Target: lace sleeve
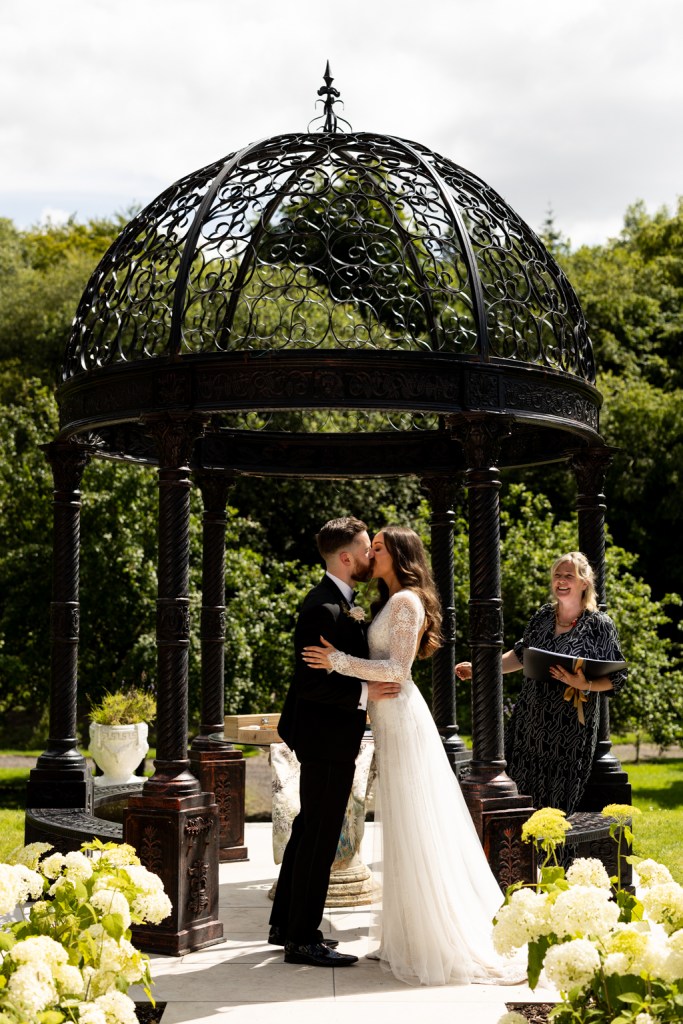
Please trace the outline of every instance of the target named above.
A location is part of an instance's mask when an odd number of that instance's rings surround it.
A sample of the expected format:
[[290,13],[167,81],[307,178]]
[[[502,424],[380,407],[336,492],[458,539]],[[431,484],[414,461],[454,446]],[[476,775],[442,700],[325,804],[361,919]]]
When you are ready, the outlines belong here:
[[386,607],[385,612],[389,617],[388,627],[389,633],[389,658],[380,660],[363,659],[351,656],[338,650],[329,655],[333,670],[343,675],[350,675],[363,680],[402,681],[410,678],[411,668],[415,655],[419,634],[424,622],[425,613],[421,602],[417,596],[409,591],[401,591],[392,597]]

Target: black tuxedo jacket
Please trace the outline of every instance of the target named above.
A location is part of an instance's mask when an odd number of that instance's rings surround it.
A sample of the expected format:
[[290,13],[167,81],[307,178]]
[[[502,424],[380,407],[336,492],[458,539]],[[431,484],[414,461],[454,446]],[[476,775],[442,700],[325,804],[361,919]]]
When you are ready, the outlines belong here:
[[281,737],[296,754],[299,760],[347,761],[356,759],[366,724],[366,712],[357,708],[361,692],[361,682],[356,678],[309,667],[300,656],[305,646],[319,645],[321,636],[345,653],[364,658],[368,657],[366,626],[348,615],[349,606],[339,589],[328,575],[308,593],[301,607],[294,635],[295,653],[295,673],[285,700],[278,728]]

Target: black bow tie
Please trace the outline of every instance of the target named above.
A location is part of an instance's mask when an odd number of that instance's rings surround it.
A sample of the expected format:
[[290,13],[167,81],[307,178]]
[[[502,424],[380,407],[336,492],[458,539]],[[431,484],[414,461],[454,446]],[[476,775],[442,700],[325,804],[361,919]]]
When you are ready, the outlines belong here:
[[349,603],[352,607],[354,605],[357,594],[355,590],[353,591],[352,591],[349,599]]

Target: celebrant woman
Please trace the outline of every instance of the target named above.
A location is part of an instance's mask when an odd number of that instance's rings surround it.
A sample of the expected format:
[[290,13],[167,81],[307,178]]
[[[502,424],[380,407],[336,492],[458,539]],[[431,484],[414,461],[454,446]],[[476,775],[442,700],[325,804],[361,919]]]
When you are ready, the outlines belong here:
[[[600,693],[616,694],[626,682],[626,671],[619,671],[588,680],[582,669],[572,672],[559,665],[549,668],[551,679],[535,679],[526,675],[505,734],[505,755],[508,775],[513,779],[521,793],[531,796],[535,807],[552,806],[570,814],[577,810],[590,775],[598,738]],[[503,672],[508,673],[522,669],[524,648],[535,648],[570,656],[608,662],[623,662],[617,630],[609,616],[597,609],[593,569],[582,552],[570,552],[557,558],[550,570],[550,601],[535,612],[529,621],[522,637],[503,657]],[[472,678],[471,662],[461,662],[455,668],[460,679]]]

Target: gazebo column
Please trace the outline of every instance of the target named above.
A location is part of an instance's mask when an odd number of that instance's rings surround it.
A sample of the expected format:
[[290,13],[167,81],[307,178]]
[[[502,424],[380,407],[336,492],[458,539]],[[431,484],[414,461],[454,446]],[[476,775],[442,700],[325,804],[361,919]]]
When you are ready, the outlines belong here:
[[456,625],[454,586],[454,529],[455,515],[454,508],[457,484],[451,477],[433,476],[421,479],[421,487],[428,495],[432,511],[430,523],[432,567],[435,583],[440,597],[443,617],[442,622],[443,645],[432,657],[432,714],[441,735],[448,758],[457,775],[462,764],[469,761],[470,753],[458,731],[456,707],[455,655]]
[[[605,522],[606,505],[604,491],[606,473],[613,456],[608,448],[585,448],[575,453],[571,461],[578,487],[577,508],[578,518],[579,548],[587,557],[594,571],[597,597],[599,608],[604,611],[606,607]],[[611,749],[609,710],[609,697],[604,692],[600,696],[600,716],[598,740],[590,778],[579,809],[583,811],[597,811],[609,803],[631,803],[631,787],[626,773]]]
[[501,427],[476,419],[466,426],[463,437],[467,469],[465,477],[469,509],[470,600],[470,636],[472,671],[472,715],[473,745],[470,771],[461,781],[461,787],[492,869],[503,889],[519,879],[533,880],[533,856],[530,844],[521,843],[521,826],[533,810],[529,797],[518,794],[517,787],[505,771],[503,732],[503,697],[502,664],[503,630],[501,590],[499,493],[501,482],[497,465]]
[[225,596],[225,568],[226,508],[229,493],[234,484],[234,478],[205,471],[198,471],[194,474],[204,502],[203,525],[202,598],[200,637],[202,654],[201,722],[199,735],[193,740],[190,755],[191,768],[203,791],[215,793],[220,823],[219,855],[220,861],[247,860],[247,849],[244,845],[245,797],[245,756],[223,738],[224,718]]
[[130,797],[124,817],[124,839],[135,847],[144,865],[160,876],[174,907],[170,918],[158,925],[136,926],[134,939],[146,950],[177,956],[220,941],[224,930],[218,918],[218,810],[212,793],[203,792],[191,770],[187,754],[188,726],[188,661],[190,632],[189,595],[190,457],[196,440],[203,432],[204,418],[180,413],[176,415],[150,415],[144,419],[156,443],[159,459],[159,514],[157,636],[158,668],[157,748],[154,776],[145,782],[141,796]]
[[[77,747],[78,648],[79,634],[80,483],[91,454],[82,447],[67,443],[53,442],[43,447],[52,469],[54,483],[53,500],[53,571],[51,614],[51,667],[49,747],[38,759],[36,766],[30,773],[27,785],[26,808],[80,808],[91,813],[93,805],[93,773]],[[25,841],[32,842],[44,837],[33,833],[34,826],[27,824]]]

